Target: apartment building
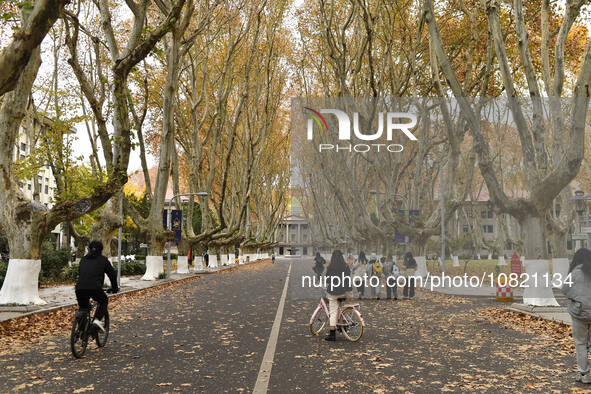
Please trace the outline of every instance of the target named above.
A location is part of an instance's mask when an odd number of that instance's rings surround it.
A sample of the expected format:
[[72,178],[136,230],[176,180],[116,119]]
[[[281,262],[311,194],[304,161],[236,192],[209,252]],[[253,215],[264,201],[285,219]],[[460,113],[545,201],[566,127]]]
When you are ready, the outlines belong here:
[[[56,190],[56,183],[51,168],[47,165],[40,168],[36,175],[39,186],[39,201],[48,208],[52,207],[54,203],[54,198]],[[14,160],[23,159],[29,156],[31,149],[31,143],[27,137],[25,129],[21,128],[14,152]],[[33,199],[34,189],[34,178],[19,181],[19,188],[28,199]],[[62,233],[61,225],[58,225],[47,239],[57,245],[61,244],[63,231]],[[44,121],[50,122],[49,118]]]

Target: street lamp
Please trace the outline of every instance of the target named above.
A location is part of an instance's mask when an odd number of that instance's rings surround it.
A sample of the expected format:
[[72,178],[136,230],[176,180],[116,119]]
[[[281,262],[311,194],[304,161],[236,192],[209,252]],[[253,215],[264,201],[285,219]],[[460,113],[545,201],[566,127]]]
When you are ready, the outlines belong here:
[[[177,194],[173,195],[169,201],[169,204],[167,216],[167,230],[170,230],[171,226],[172,206],[172,202],[175,198],[183,196],[195,196],[204,197],[208,196],[208,192],[199,192],[195,193],[187,193]],[[168,239],[167,256],[167,274],[166,276],[168,280],[170,277],[171,247],[171,243]],[[202,216],[203,218],[203,211]],[[207,208],[206,211],[207,213]]]
[[[375,209],[376,220],[376,224],[379,224],[378,203],[377,202],[377,194],[385,194],[385,192],[379,192],[376,190],[372,189],[368,191],[370,192],[369,193],[374,195]],[[376,256],[378,252],[378,244],[376,241]]]
[[118,231],[118,244],[117,277],[117,285],[119,289],[120,287],[121,269],[121,260],[122,238],[123,216],[123,196],[120,201],[120,218],[121,222]]
[[376,222],[378,219],[378,214],[377,197],[377,193],[379,193],[375,190],[372,189],[368,192],[373,195],[374,195],[375,208]]
[[[405,204],[405,218],[408,224],[410,225],[410,217],[409,204],[408,200],[405,195],[401,194],[394,193],[390,195],[392,196],[390,197],[396,198],[400,198],[404,200]],[[409,243],[408,241],[409,239],[407,235],[405,235],[405,252],[408,252],[409,247]]]

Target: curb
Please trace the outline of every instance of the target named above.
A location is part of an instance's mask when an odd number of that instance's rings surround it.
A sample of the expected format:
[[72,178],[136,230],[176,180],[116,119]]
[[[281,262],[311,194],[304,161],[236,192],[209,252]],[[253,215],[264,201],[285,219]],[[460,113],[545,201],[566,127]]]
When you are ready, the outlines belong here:
[[[167,284],[176,282],[196,277],[200,277],[202,275],[212,274],[234,268],[247,265],[265,261],[269,259],[263,259],[242,264],[238,264],[223,266],[219,267],[215,270],[204,272],[191,272],[185,277],[177,279],[162,279],[150,286],[142,288],[134,288],[120,291],[116,294],[107,294],[108,298],[114,297],[120,295],[132,293],[161,286]],[[8,321],[23,318],[35,314],[39,314],[53,312],[53,311],[77,305],[77,301],[73,303],[61,304],[50,307],[30,310],[18,316],[11,317],[4,320],[0,320],[0,324]],[[25,305],[21,306],[7,307],[15,309],[11,310],[4,310],[1,312],[21,312],[15,308],[35,308],[35,306]]]
[[567,307],[546,307],[532,306],[514,303],[509,306],[502,308],[506,311],[509,311],[514,313],[518,313],[523,315],[527,315],[548,321],[555,322],[567,325],[572,326],[572,323],[570,324],[566,322],[559,319],[554,318],[550,318],[544,317],[539,314],[544,313],[568,313]]

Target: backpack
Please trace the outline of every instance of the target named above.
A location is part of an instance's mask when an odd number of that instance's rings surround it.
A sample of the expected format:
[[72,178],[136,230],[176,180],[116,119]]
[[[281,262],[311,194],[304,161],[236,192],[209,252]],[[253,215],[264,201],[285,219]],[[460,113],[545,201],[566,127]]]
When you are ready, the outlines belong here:
[[377,276],[381,276],[382,275],[382,271],[383,269],[381,264],[376,260],[373,265],[372,270],[373,268],[373,274]]

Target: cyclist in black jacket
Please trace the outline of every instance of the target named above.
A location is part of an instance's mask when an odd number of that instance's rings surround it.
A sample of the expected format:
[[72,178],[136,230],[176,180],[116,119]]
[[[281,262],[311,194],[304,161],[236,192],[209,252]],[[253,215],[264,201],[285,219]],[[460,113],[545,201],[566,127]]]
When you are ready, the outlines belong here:
[[108,276],[112,286],[112,292],[117,293],[118,289],[116,273],[108,259],[101,254],[104,245],[99,241],[91,241],[88,247],[89,253],[81,259],[79,266],[79,271],[78,280],[75,287],[75,291],[78,304],[81,309],[89,309],[89,299],[91,298],[98,303],[97,311],[93,323],[97,327],[104,332],[104,328],[100,320],[104,317],[108,309],[108,298],[106,294],[102,289],[105,273]]

